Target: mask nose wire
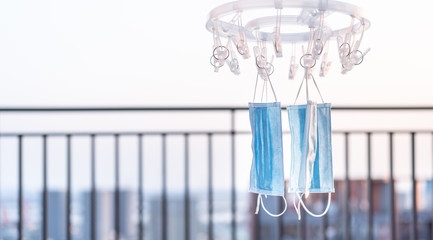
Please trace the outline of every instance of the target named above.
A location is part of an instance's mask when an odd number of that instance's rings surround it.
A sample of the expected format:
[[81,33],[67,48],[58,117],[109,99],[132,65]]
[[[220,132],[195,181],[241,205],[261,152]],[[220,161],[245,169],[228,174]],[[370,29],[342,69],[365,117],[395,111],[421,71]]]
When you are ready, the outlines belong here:
[[[257,203],[256,210],[255,214],[258,214],[260,208],[260,204],[261,205],[265,212],[269,215],[273,217],[279,217],[285,213],[287,209],[287,201],[283,194],[283,196],[280,196],[283,198],[285,205],[284,209],[281,213],[277,214],[273,214],[268,211],[264,205],[262,198],[262,194],[259,194],[257,199]],[[264,196],[267,198],[267,195]]]

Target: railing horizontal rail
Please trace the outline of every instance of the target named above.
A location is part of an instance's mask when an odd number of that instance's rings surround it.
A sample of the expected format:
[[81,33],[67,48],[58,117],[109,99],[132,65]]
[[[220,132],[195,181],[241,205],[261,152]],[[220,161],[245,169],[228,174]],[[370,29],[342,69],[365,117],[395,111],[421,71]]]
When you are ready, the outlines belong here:
[[[61,111],[66,112],[72,111],[73,112],[79,111],[82,112],[91,111],[89,112],[100,111],[213,111],[248,110],[248,107],[1,107],[0,112],[57,112]],[[346,111],[350,110],[357,111],[369,110],[367,111],[376,110],[398,110],[396,111],[405,110],[433,110],[433,106],[378,106],[374,107],[370,106],[334,106],[331,110],[342,110]],[[286,109],[284,106],[282,109]]]
[[[74,136],[89,136],[93,135],[98,136],[110,136],[117,135],[121,136],[142,135],[183,135],[187,134],[192,135],[206,135],[210,134],[215,135],[226,135],[230,134],[243,135],[250,134],[250,131],[160,131],[141,131],[143,132],[137,131],[134,132],[50,132],[18,132],[6,132],[0,133],[0,137],[14,137],[21,136],[30,137],[53,136],[65,136],[69,135]],[[332,133],[337,134],[343,134],[347,133],[352,134],[364,134],[368,132],[376,134],[387,134],[391,133],[402,134],[408,134],[415,133],[420,134],[433,133],[433,130],[370,130],[350,130],[348,131],[344,130],[332,131]],[[290,134],[290,131],[283,131],[283,134]]]

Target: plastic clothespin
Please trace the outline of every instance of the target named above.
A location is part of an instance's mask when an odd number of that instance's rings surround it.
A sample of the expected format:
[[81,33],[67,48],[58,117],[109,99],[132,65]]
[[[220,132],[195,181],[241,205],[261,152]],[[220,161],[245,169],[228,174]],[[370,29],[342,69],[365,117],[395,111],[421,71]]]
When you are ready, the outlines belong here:
[[230,71],[234,73],[235,75],[239,75],[240,73],[240,69],[238,60],[235,58],[233,59],[229,62]]
[[323,40],[319,39],[315,39],[313,43],[312,53],[314,58],[317,59],[319,59],[324,47]]
[[230,53],[227,47],[223,46],[221,43],[217,26],[215,24],[213,31],[213,38],[214,42],[212,54],[210,61],[211,61],[211,65],[214,66],[214,71],[217,72],[219,71],[219,68],[223,66],[225,62],[225,60],[229,57]]
[[259,48],[259,46],[256,46],[252,49],[254,49],[254,52],[256,60],[256,64],[258,68],[264,68],[266,64],[267,60],[267,48],[265,47]]
[[272,55],[271,60],[270,62],[266,62],[265,67],[266,68],[262,69],[262,78],[265,80],[269,80],[269,76],[273,74],[274,70],[273,63],[274,59],[274,55]]
[[316,60],[313,55],[307,52],[306,54],[305,51],[304,46],[302,46],[302,52],[303,54],[300,60],[300,63],[303,68],[307,71],[308,71],[308,75],[311,75],[313,71],[313,69],[316,64]]
[[275,27],[274,32],[272,34],[274,48],[275,52],[275,56],[278,58],[283,57],[282,50],[282,42],[279,28],[277,27]]
[[370,51],[370,48],[369,48],[365,50],[364,53],[358,50],[357,51],[353,51],[351,52],[349,57],[345,58],[347,60],[343,63],[342,64],[342,69],[341,73],[344,74],[353,69],[354,66],[362,63],[366,54]]
[[230,56],[230,53],[226,46],[216,46],[214,50],[214,58],[215,58],[220,61],[223,62]]
[[268,80],[269,76],[273,73],[274,70],[272,64],[274,57],[273,55],[270,62],[268,62],[267,55],[267,50],[266,46],[262,47],[261,49],[257,46],[255,46],[254,49],[255,56],[257,69],[260,76],[263,80]]
[[344,74],[345,74],[351,70],[352,70],[353,66],[355,65],[350,58],[351,57],[345,57],[341,63],[342,64],[342,68],[341,73]]
[[291,62],[289,70],[289,80],[294,80],[297,71],[299,66],[300,65],[296,64],[296,60],[295,56],[292,56],[291,58]]
[[351,52],[350,56],[350,60],[353,65],[358,65],[362,63],[366,54],[370,51],[370,47],[363,52],[359,50],[353,51]]
[[338,51],[340,51],[340,47],[343,43],[343,40],[341,36],[339,34],[336,39],[337,39],[337,45]]
[[348,63],[350,56],[350,55],[353,50],[353,45],[352,47],[350,43],[351,41],[353,28],[354,22],[354,17],[352,17],[350,26],[349,27],[350,31],[346,33],[344,37],[344,42],[343,39],[340,35],[338,36],[337,37],[338,50],[341,63],[342,63],[343,67],[347,69],[349,65]]
[[212,56],[211,56],[210,60],[210,64],[214,67],[214,72],[218,72],[219,70],[222,66],[220,63],[220,61]]
[[[243,26],[242,25],[242,11],[238,11],[236,15],[237,17],[232,20],[237,22],[239,35],[235,38],[232,38],[232,40],[238,52],[244,59],[248,59],[250,56],[248,45]],[[232,23],[235,24],[234,22]]]
[[220,68],[224,65],[226,58],[227,60],[230,54],[228,50],[225,46],[218,46],[214,48],[213,54],[211,57],[211,65],[214,66],[214,71],[217,72],[218,72],[219,68]]
[[322,54],[324,47],[325,40],[323,38],[323,33],[324,15],[324,11],[320,11],[319,26],[314,32],[314,39],[312,49],[312,54],[313,56],[316,60],[319,59],[321,54]]
[[276,57],[279,58],[283,56],[282,51],[282,43],[281,36],[280,32],[281,32],[281,5],[281,0],[275,0],[275,4],[277,8],[277,12],[276,17],[276,25],[272,34],[273,43]]
[[322,61],[321,63],[319,76],[321,77],[325,77],[327,74],[332,64],[332,62],[328,62],[328,56],[329,42],[326,43],[327,48],[325,53],[324,53],[322,57]]
[[349,32],[345,34],[344,41],[344,43],[346,43],[350,45],[351,37],[352,37],[352,33],[350,30]]
[[232,37],[229,37],[228,41],[226,46],[228,50],[229,50],[231,54],[229,55],[231,56],[230,59],[226,59],[226,61],[230,69],[230,71],[236,75],[239,75],[240,73],[239,62],[236,57],[236,55],[232,48],[231,41],[232,43]]
[[282,0],[274,0],[274,4],[276,9],[283,9],[283,7]]
[[245,59],[251,58],[250,57],[250,55],[247,41],[245,36],[245,32],[241,31],[239,32],[239,36],[235,44],[236,47],[239,54]]
[[[332,62],[327,62],[327,60],[322,60],[321,65],[319,76],[321,77],[325,77],[327,74],[332,64]],[[324,54],[325,57],[325,54],[327,59],[327,54],[328,53]]]
[[359,38],[354,44],[352,48],[352,51],[357,51],[359,49],[361,42],[362,41],[365,29],[365,27],[363,23],[362,25],[362,29],[361,36]]
[[[353,66],[353,65],[350,60],[351,48],[350,44],[345,41],[341,36],[337,36],[337,43],[339,56],[342,67],[341,73],[344,74],[351,70]],[[347,38],[347,33],[346,36]]]
[[359,65],[363,60],[364,55],[361,51],[357,50],[351,52],[349,57],[351,64],[355,65]]
[[256,63],[258,63],[257,65],[260,76],[263,80],[267,80],[268,79],[267,72],[267,68],[266,70],[267,64],[267,49],[265,45],[259,52],[260,53],[256,59]]
[[352,17],[351,22],[349,27],[350,31],[348,31],[345,35],[344,42],[349,44],[350,45],[349,43],[351,42],[353,33],[354,19],[356,18]]
[[353,66],[354,65],[350,64],[346,66],[343,65],[341,72],[341,74],[346,74],[348,72],[352,70]]
[[219,47],[220,45],[220,39],[217,33],[215,32],[217,31],[215,27],[214,26],[213,33],[213,37],[214,43],[212,49],[212,54],[210,58],[210,62],[211,64],[214,68],[214,72],[218,72],[220,67],[223,66],[220,63],[220,61],[214,57],[214,52],[218,45]]
[[349,43],[345,42],[343,42],[343,40],[341,36],[337,36],[337,44],[339,56],[341,61],[343,61],[343,57],[344,58],[348,57],[351,51],[351,47]]
[[364,57],[370,50],[369,48],[364,51],[363,52],[359,50],[360,45],[363,38],[365,27],[366,26],[362,25],[362,30],[361,35],[357,41],[355,43],[350,54],[351,61],[354,65],[358,65],[361,63],[362,63]]
[[296,58],[296,52],[295,43],[292,43],[292,54],[290,63],[289,74],[289,80],[294,80],[295,76],[299,66],[297,63]]
[[372,49],[368,48],[365,50],[364,49],[363,56],[365,57],[367,53]]

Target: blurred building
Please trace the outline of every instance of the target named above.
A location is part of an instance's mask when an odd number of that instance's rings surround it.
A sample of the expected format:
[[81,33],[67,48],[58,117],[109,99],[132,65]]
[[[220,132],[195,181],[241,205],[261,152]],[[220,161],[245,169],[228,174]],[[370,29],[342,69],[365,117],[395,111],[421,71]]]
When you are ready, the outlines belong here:
[[[110,191],[98,191],[96,195],[96,232],[97,240],[103,240],[114,239],[115,227],[115,205],[114,192]],[[120,191],[120,235],[121,239],[131,239],[137,234],[138,222],[136,210],[138,205],[137,194],[131,191]],[[84,192],[82,197],[83,211],[81,215],[84,217],[81,227],[82,231],[81,235],[82,239],[89,239],[91,235],[91,222],[90,211],[91,207],[90,196],[90,192]]]
[[[168,215],[167,224],[168,239],[173,240],[183,240],[185,235],[185,203],[183,195],[175,194],[169,196],[167,202]],[[162,203],[160,195],[153,195],[148,202],[148,215],[145,224],[146,237],[149,239],[161,239],[162,235]],[[205,223],[199,221],[199,213],[197,210],[199,203],[196,196],[190,196],[190,210],[189,215],[190,233],[193,239],[201,239],[196,236],[200,231],[200,230]]]
[[[367,212],[370,204],[372,204],[373,210],[373,233],[375,239],[391,239],[390,217],[391,215],[390,194],[390,185],[389,181],[377,180],[372,180],[373,202],[369,203],[367,199],[367,180],[350,180],[350,228],[352,239],[367,239],[368,225]],[[326,227],[324,231],[329,239],[344,239],[344,220],[342,217],[344,213],[344,194],[339,194],[338,198],[332,200],[330,209],[325,218],[315,218],[308,215],[304,214],[305,225],[307,229],[306,234],[308,239],[322,239],[322,229],[326,220]],[[288,199],[288,213],[284,214],[281,221],[283,225],[283,230],[279,229],[279,221],[269,216],[261,208],[256,224],[252,224],[250,232],[257,237],[257,235],[266,236],[266,239],[279,239],[280,231],[283,231],[285,236],[296,238],[299,234],[299,226],[301,223],[297,218],[292,202]],[[423,183],[417,183],[417,189],[419,196],[417,199],[418,215],[418,233],[419,239],[433,239],[432,233],[433,213],[433,181],[430,180]],[[411,191],[396,192],[396,228],[399,239],[410,239],[411,197]],[[314,196],[313,193],[308,200],[308,206],[315,212],[319,212],[323,210],[326,203],[326,198]],[[266,208],[271,212],[278,212],[281,207],[277,199],[265,200]],[[340,193],[344,192],[345,180],[335,180],[335,189]],[[251,194],[250,204],[255,204],[257,195]],[[258,231],[254,230],[257,226],[261,229]],[[404,207],[408,202],[409,206]]]
[[64,239],[66,235],[66,196],[65,192],[55,191],[49,191],[48,194],[48,238],[55,240],[60,239]]

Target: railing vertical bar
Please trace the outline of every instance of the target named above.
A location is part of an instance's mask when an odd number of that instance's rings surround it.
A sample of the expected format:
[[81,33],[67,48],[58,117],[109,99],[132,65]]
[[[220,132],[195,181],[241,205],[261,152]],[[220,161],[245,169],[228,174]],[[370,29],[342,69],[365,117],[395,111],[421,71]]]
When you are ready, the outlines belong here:
[[[325,214],[322,218],[322,238],[323,240],[327,240],[328,239],[327,237],[327,233],[326,235],[327,231],[329,222],[329,219],[328,214]],[[324,202],[326,202],[328,198],[327,194],[321,194],[322,198],[321,200]]]
[[[277,218],[278,224],[278,238],[279,240],[283,240],[284,236],[284,215]],[[277,212],[282,212],[284,209],[284,205],[283,201],[282,201],[278,199],[278,207],[279,211]]]
[[[431,226],[430,231],[431,229],[430,235],[430,239],[433,239],[433,205],[432,207],[432,211],[430,225]],[[432,172],[432,178],[431,180],[433,184],[433,170]],[[432,144],[433,142],[433,131],[432,133]],[[433,151],[432,153],[432,164],[433,162]],[[431,196],[433,200],[433,190],[432,192],[432,196]],[[432,145],[432,151],[433,149],[433,143]]]
[[66,212],[67,210],[66,217],[66,238],[67,240],[71,240],[72,239],[71,232],[72,227],[71,214],[71,198],[72,178],[71,174],[72,170],[71,161],[71,135],[67,135],[66,137],[67,141],[67,184],[66,205]]
[[344,197],[345,195],[344,202],[344,239],[349,240],[351,239],[351,221],[350,200],[350,188],[349,167],[349,134],[347,131],[345,134],[344,132],[345,150],[345,190]]
[[115,191],[115,204],[114,208],[115,212],[114,214],[115,218],[114,217],[115,231],[115,239],[118,240],[120,239],[120,169],[119,148],[119,135],[117,134],[114,136],[115,140]]
[[94,240],[98,239],[96,237],[96,161],[95,140],[95,135],[91,135],[91,185],[90,206],[90,239]]
[[162,134],[162,197],[162,209],[161,207],[162,213],[162,228],[161,226],[162,234],[162,240],[166,240],[168,239],[167,232],[168,234],[167,217],[167,168],[167,164],[166,153],[167,155],[166,148],[167,148],[166,143],[166,134]]
[[143,184],[143,153],[142,138],[142,134],[138,134],[138,186],[138,205],[139,217],[138,236],[138,240],[143,240],[144,236],[144,232],[143,213],[144,209],[143,204],[144,199]]
[[416,185],[416,180],[415,163],[415,134],[413,131],[411,134],[411,148],[412,152],[411,157],[411,175],[412,195],[412,207],[411,212],[412,210],[411,217],[411,239],[414,240],[418,239],[417,228],[417,202],[416,192],[417,194]]
[[22,180],[23,176],[22,172],[23,168],[23,151],[22,140],[23,136],[19,134],[18,139],[18,183],[19,187],[18,192],[18,207],[19,205],[18,214],[19,212],[18,221],[18,240],[23,240],[23,182]]
[[[0,179],[0,201],[1,203],[2,195],[2,191],[1,184],[2,186],[1,182],[2,184],[1,180],[1,176]],[[4,226],[3,225],[3,217],[4,216],[0,215],[0,226]],[[2,163],[1,159],[1,155],[0,157],[0,177],[1,175],[2,170],[1,161]],[[3,229],[0,227],[0,238],[3,235],[2,232]],[[4,207],[0,206],[0,212],[3,212],[3,208]],[[0,138],[0,146],[1,144],[1,136]],[[0,148],[0,154],[1,152],[1,146]]]
[[306,216],[307,218],[305,211],[301,210],[301,220],[299,222],[299,232],[300,236],[299,239],[304,240],[308,239],[307,238],[307,235],[306,224],[307,226],[306,219],[307,221]]
[[[255,232],[257,236],[256,240],[261,240],[261,231],[262,233],[261,224],[261,216],[260,212],[257,214],[255,214],[256,228],[256,232]],[[256,200],[255,204],[252,206],[256,206],[257,204],[257,200],[259,199],[255,198]]]
[[249,193],[250,205],[250,209],[252,209],[248,212],[252,212],[251,219],[252,217],[252,223],[250,229],[251,229],[250,234],[251,232],[251,239],[254,240],[260,240],[261,238],[261,234],[260,211],[258,214],[254,214],[255,208],[256,205],[257,207],[257,195],[255,194]]
[[43,147],[42,145],[43,153],[43,214],[43,218],[42,223],[43,221],[42,232],[42,238],[43,240],[47,240],[48,238],[48,195],[47,174],[47,135],[43,135]]
[[184,213],[185,220],[184,218],[185,226],[184,224],[185,230],[184,228],[185,237],[184,235],[185,240],[189,240],[190,238],[190,205],[189,178],[189,135],[185,133],[184,137],[185,149],[184,148],[185,153],[184,162],[184,181],[185,186],[184,199],[184,207],[185,215]]
[[368,238],[369,240],[373,240],[373,204],[374,206],[372,194],[373,195],[372,183],[371,168],[371,132],[368,132],[367,135],[367,175],[368,173],[367,182],[367,199],[369,204],[368,211]]
[[396,222],[395,205],[395,189],[394,174],[393,167],[394,169],[393,156],[393,132],[389,133],[389,141],[390,149],[389,147],[390,161],[390,209],[391,207],[390,215],[391,235],[391,239],[394,240],[396,239],[396,227],[395,220]]
[[231,219],[231,238],[232,240],[236,240],[237,231],[236,216],[237,209],[236,202],[236,170],[235,149],[235,111],[233,108],[230,113],[231,117]]
[[213,173],[212,175],[213,170],[212,147],[212,135],[210,132],[208,135],[208,238],[209,240],[213,240],[213,181],[212,183],[213,177]]
[[[1,176],[0,179],[0,201],[1,203],[2,195],[2,189],[1,187],[2,183],[1,185],[2,181],[1,183]],[[4,226],[3,225],[3,217],[4,216],[0,215],[0,226]],[[1,159],[1,155],[0,157],[0,177],[1,175],[2,170],[1,161],[2,163]],[[2,232],[3,229],[0,227],[0,238],[3,235]],[[3,212],[3,208],[0,204],[0,212]],[[0,146],[1,144],[1,136],[0,138]],[[1,146],[0,148],[0,154],[1,152]]]

